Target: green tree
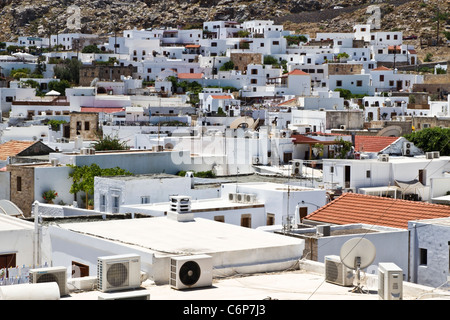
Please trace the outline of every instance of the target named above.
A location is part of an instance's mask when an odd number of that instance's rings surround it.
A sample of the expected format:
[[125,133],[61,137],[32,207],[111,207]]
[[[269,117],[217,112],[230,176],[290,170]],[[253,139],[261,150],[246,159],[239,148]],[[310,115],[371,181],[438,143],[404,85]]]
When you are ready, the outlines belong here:
[[65,59],[60,63],[55,66],[53,70],[56,77],[61,80],[66,80],[71,83],[75,84],[79,84],[79,75],[80,69],[82,65],[82,62],[77,59]]
[[340,62],[341,59],[348,59],[349,57],[349,55],[345,52],[341,52],[343,53],[339,53],[337,56],[337,58]]
[[298,45],[302,42],[307,42],[307,38],[305,36],[301,35],[288,35],[284,37],[287,39],[287,44],[288,46],[293,45]]
[[48,87],[50,90],[54,90],[58,92],[63,96],[65,96],[65,92],[66,88],[70,88],[71,86],[69,82],[70,81],[64,80],[57,81],[53,80],[55,81],[51,81],[48,83]]
[[73,182],[69,192],[75,194],[81,192],[85,193],[85,203],[87,209],[90,195],[94,194],[94,178],[97,176],[111,176],[128,175],[132,175],[132,173],[126,170],[122,169],[118,167],[110,168],[102,168],[95,163],[94,163],[89,166],[83,166],[67,165],[73,169],[69,174],[69,178],[72,178]]
[[99,136],[97,141],[96,141],[91,144],[93,148],[97,151],[116,150],[126,150],[130,148],[127,146],[125,141],[120,141],[120,139],[116,136],[109,135],[105,135],[103,136]]
[[19,68],[21,69],[17,69],[11,70],[10,75],[12,77],[17,80],[19,80],[22,78],[28,78],[31,72],[32,71],[28,68]]
[[82,50],[82,53],[101,53],[101,50],[95,45],[89,45],[85,46]]
[[340,137],[341,138],[336,138],[335,141],[338,142],[338,149],[336,155],[335,153],[335,158],[340,159],[345,159],[347,158],[347,154],[351,151],[352,145],[353,144],[349,141],[347,141]]
[[278,65],[278,60],[272,56],[268,55],[270,56],[265,56],[263,60],[263,64],[268,65]]
[[230,60],[230,61],[225,62],[220,68],[219,70],[222,71],[226,71],[233,70],[234,68],[234,62]]
[[450,156],[450,128],[432,127],[434,128],[426,128],[421,130],[415,131],[410,134],[407,134],[403,136],[405,138],[423,151],[426,152],[436,151],[440,151],[440,154],[444,156]]

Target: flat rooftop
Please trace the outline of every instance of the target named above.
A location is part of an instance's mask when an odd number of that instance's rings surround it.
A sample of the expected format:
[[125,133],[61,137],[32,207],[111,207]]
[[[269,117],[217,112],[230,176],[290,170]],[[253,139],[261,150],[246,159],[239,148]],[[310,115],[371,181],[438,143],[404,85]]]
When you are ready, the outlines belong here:
[[[150,294],[150,300],[184,300],[187,307],[195,300],[213,300],[217,301],[222,300],[262,300],[266,299],[279,300],[378,300],[377,275],[368,275],[367,283],[362,286],[364,293],[356,293],[352,292],[353,287],[346,287],[327,282],[323,273],[323,264],[315,262],[303,262],[309,265],[304,269],[300,263],[300,269],[288,271],[256,274],[244,276],[237,276],[219,279],[215,278],[211,287],[194,288],[187,290],[176,290],[167,285],[155,285],[151,280],[144,281],[139,290]],[[429,287],[403,282],[403,300],[450,299],[450,292]],[[60,299],[64,300],[97,300],[101,292],[95,290],[76,293],[72,293]],[[272,305],[276,310],[278,305]],[[268,303],[269,309],[272,304]]]
[[[254,203],[246,203],[232,202],[225,198],[212,198],[208,199],[191,200],[191,213],[210,211],[235,210],[238,209],[264,207],[264,204],[256,202]],[[134,209],[137,213],[140,209],[143,212],[157,211],[158,212],[166,212],[170,211],[170,202],[164,202],[162,203],[136,204],[137,205],[125,205],[122,207],[126,210],[127,209]]]
[[303,240],[237,226],[200,218],[196,218],[191,222],[180,222],[164,217],[157,217],[153,218],[146,218],[75,223],[65,223],[60,225],[61,228],[109,240],[140,247],[146,251],[163,256],[172,253],[179,253],[197,254],[247,250],[263,248],[269,248],[302,245]]

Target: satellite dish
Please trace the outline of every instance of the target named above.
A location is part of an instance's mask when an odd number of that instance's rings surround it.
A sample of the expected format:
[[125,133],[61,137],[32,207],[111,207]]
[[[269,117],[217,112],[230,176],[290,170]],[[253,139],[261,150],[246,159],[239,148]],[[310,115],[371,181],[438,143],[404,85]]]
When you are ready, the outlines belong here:
[[343,264],[347,267],[356,271],[357,277],[356,275],[357,286],[351,291],[356,292],[363,293],[360,283],[361,278],[360,275],[360,270],[366,268],[371,265],[375,258],[376,254],[376,249],[372,242],[365,238],[360,237],[356,238],[353,238],[344,243],[340,251],[340,258]]

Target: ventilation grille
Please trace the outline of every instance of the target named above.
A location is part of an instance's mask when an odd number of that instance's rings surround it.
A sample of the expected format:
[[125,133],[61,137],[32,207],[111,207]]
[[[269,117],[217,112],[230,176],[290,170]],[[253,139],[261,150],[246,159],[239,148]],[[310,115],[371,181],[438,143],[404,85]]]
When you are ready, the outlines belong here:
[[33,270],[30,270],[29,277],[29,283],[40,283],[57,282],[61,296],[64,296],[66,293],[66,285],[67,277],[66,270],[55,271],[43,269],[37,269]]
[[378,281],[379,285],[378,294],[379,294],[379,298],[383,300],[384,298],[385,289],[384,286],[385,285],[384,272],[380,271],[379,272],[379,277]]
[[326,280],[329,282],[335,283],[339,283],[339,284],[343,283],[342,266],[338,263],[334,261],[328,260],[326,260],[325,268],[326,276]]
[[[103,264],[99,262],[98,269],[98,282],[99,288],[104,288],[104,285],[106,285],[106,289],[122,287],[125,287],[129,285],[129,262],[120,262],[114,263],[106,264],[106,270],[103,270]],[[106,272],[106,278],[103,277],[103,272]],[[103,279],[107,280],[105,284],[103,283]]]

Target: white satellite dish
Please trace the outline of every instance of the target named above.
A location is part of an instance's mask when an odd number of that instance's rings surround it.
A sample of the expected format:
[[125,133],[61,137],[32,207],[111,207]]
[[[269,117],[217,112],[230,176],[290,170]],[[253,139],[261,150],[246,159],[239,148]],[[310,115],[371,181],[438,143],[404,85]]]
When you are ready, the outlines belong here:
[[372,242],[362,237],[353,238],[344,243],[340,251],[340,258],[343,264],[347,267],[351,269],[356,270],[356,276],[357,286],[351,291],[362,293],[363,291],[360,285],[360,270],[366,268],[371,265],[375,258],[376,254],[376,249]]

